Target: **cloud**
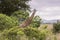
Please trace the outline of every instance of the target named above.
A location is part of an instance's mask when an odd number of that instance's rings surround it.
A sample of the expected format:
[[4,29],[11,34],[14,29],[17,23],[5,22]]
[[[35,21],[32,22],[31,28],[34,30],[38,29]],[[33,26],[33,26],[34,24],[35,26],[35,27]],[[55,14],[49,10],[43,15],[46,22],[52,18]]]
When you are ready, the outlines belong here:
[[47,7],[49,8],[45,7],[45,8],[42,7],[36,14],[37,16],[38,14],[41,18],[49,20],[50,18],[50,20],[55,19],[60,19],[60,7]]
[[35,7],[35,6],[39,6],[37,7],[42,6],[60,6],[60,0],[32,0],[30,3],[31,5]]
[[29,4],[31,5],[31,8],[35,9],[34,8],[38,10],[36,14],[37,15],[38,15],[43,19],[51,20],[54,19],[60,19],[60,0],[32,0]]

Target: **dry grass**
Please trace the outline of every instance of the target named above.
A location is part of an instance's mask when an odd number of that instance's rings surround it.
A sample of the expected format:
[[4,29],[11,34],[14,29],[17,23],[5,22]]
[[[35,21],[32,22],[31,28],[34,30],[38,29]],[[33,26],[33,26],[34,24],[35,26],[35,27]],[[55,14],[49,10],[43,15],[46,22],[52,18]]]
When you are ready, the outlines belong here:
[[[51,31],[52,31],[53,27],[53,24],[40,24],[42,25],[38,28],[40,29],[40,27],[45,26],[47,26],[47,29]],[[57,33],[56,36],[57,40],[60,40],[60,33]]]

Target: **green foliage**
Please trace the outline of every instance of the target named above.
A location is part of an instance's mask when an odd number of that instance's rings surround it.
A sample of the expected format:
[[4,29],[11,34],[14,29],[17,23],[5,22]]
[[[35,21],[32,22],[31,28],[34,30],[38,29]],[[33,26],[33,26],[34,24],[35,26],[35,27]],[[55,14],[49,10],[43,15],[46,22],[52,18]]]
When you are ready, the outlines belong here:
[[[37,28],[35,28],[40,26],[40,21],[41,20],[39,16],[34,17],[33,21],[32,21],[31,27],[29,26],[25,28],[21,28],[17,26],[18,25],[18,21],[20,17],[20,20],[21,20],[21,18],[25,20],[28,17],[29,14],[28,14],[28,12],[25,13],[25,12],[22,11],[17,11],[17,12],[15,12],[14,14],[9,17],[10,16],[4,15],[4,14],[0,14],[0,40],[46,40],[48,36],[49,38],[48,40],[52,39],[51,40],[54,40],[54,39],[50,38],[50,34],[52,33],[50,31],[46,29],[46,27],[44,27],[43,29],[40,29],[40,30]],[[33,26],[32,24],[34,24]],[[37,23],[35,24],[35,23]],[[27,13],[27,14],[26,14]],[[24,15],[24,16],[23,16]],[[2,31],[3,30],[3,31]],[[51,35],[52,36],[52,35]]]
[[53,31],[56,32],[60,32],[60,23],[57,23],[53,24]]
[[[30,27],[24,28],[20,28],[17,26],[12,28],[11,28],[8,30],[4,30],[4,31],[0,33],[0,39],[3,40],[46,40],[48,36],[51,40],[52,40],[52,38],[49,37],[52,36],[50,31],[45,29],[38,30],[37,28]],[[53,39],[53,40],[54,40],[55,39]]]
[[0,13],[5,13],[3,14],[11,15],[13,11],[14,12],[18,10],[29,10],[30,8],[28,4],[28,2],[31,0],[0,0]]
[[48,36],[48,31],[46,30],[38,30],[37,28],[29,27],[25,29],[25,34],[30,38],[28,39],[37,40],[46,40],[47,34]]
[[25,19],[29,17],[29,13],[25,11],[21,10],[14,12],[11,16],[16,18],[20,21],[24,21]]
[[34,27],[38,27],[36,28],[40,27],[41,22],[41,18],[39,16],[35,16],[33,19],[31,24],[30,25],[30,26]]
[[[7,39],[7,40],[18,40],[23,35],[24,35],[23,29],[16,26],[16,27],[11,28],[8,31],[6,28],[3,32],[0,33],[1,36],[2,36],[2,38],[0,38],[1,39],[4,38],[4,40]],[[5,38],[4,38],[5,37]]]
[[0,30],[7,29],[12,28],[10,27],[16,26],[18,21],[15,20],[10,17],[3,14],[0,14]]

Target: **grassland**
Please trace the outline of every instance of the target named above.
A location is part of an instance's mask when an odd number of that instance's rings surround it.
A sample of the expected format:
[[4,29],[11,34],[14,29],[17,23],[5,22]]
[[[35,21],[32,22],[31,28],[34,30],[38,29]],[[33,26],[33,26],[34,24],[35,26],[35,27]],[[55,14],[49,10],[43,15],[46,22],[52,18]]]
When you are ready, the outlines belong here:
[[[40,24],[42,25],[38,28],[40,29],[40,27],[47,26],[47,29],[51,31],[53,30],[53,24]],[[57,40],[60,40],[60,33],[56,33],[55,35],[56,35]]]

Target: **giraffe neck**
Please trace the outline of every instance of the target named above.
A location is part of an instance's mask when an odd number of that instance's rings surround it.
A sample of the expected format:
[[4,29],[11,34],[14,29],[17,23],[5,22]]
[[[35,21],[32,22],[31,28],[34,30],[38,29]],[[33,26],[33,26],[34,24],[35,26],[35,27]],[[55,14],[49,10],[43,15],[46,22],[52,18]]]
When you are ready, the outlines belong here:
[[34,11],[30,17],[32,20],[33,18],[35,14],[35,13]]
[[35,11],[34,11],[31,16],[24,21],[24,22],[19,26],[24,27],[28,26],[31,22],[35,14]]

